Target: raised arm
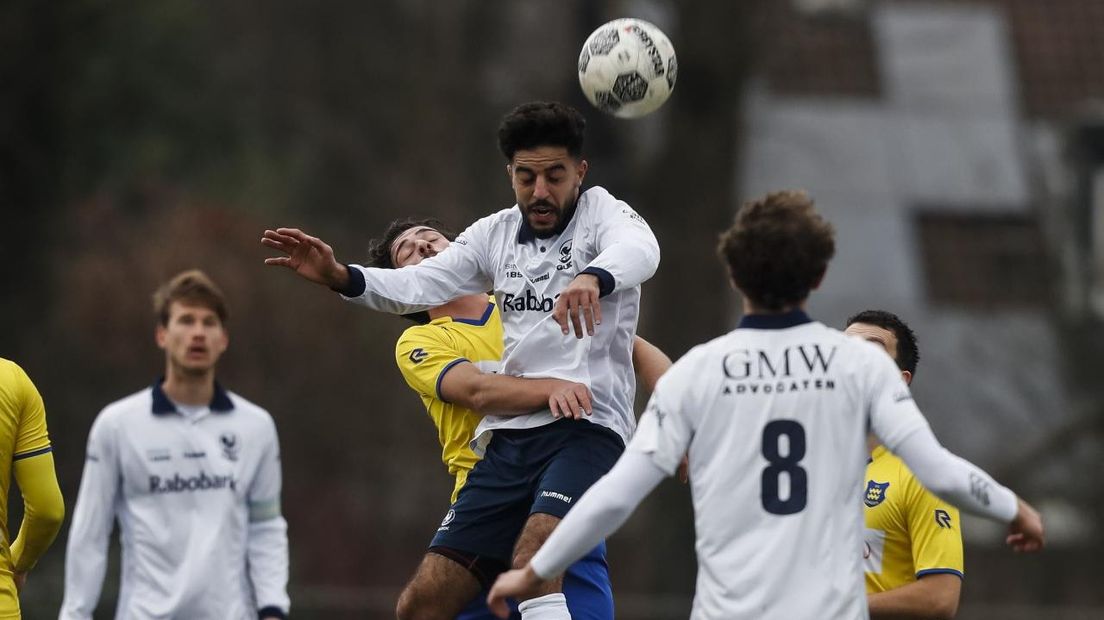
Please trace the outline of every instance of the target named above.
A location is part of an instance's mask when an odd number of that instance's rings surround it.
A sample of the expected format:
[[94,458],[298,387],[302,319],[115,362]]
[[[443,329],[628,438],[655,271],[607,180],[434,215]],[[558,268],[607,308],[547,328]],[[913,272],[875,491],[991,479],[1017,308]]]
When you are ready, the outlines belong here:
[[324,285],[341,294],[350,301],[374,310],[398,314],[408,314],[444,304],[459,296],[488,291],[494,283],[485,275],[480,253],[474,246],[481,238],[478,221],[443,252],[418,264],[398,269],[382,269],[343,264],[336,260],[333,249],[323,241],[295,228],[281,228],[264,232],[261,243],[286,255],[264,259],[266,264],[288,268],[310,281]]
[[[868,369],[869,389],[868,413],[872,432],[894,453],[904,461],[924,487],[963,511],[1009,524],[1011,530],[1006,542],[1016,551],[1036,551],[1042,548],[1044,540],[1043,524],[1037,511],[978,467],[946,450],[936,439],[927,422],[916,406],[906,385],[889,357],[879,350],[877,355],[871,356],[871,364]],[[858,343],[863,346],[874,346],[867,343]]]
[[561,293],[552,314],[565,335],[573,332],[576,338],[594,334],[595,326],[601,324],[601,310],[599,299],[614,292],[636,287],[653,276],[659,264],[660,252],[658,243],[647,222],[627,204],[614,198],[602,188],[596,187],[586,192],[587,208],[596,211],[598,254]]

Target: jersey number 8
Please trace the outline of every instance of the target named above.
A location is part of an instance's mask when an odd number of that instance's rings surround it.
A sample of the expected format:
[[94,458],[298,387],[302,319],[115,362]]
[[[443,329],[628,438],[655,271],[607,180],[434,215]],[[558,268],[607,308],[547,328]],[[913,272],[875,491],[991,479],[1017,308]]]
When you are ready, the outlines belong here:
[[[781,515],[793,514],[803,510],[807,502],[807,471],[797,465],[805,455],[806,447],[805,430],[797,420],[774,420],[764,427],[762,441],[762,454],[769,464],[761,473],[761,500],[763,508],[769,513]],[[789,480],[789,496],[783,500],[779,495],[779,480],[782,473],[786,473]],[[779,438],[783,436],[787,438],[788,449],[785,455],[780,454]]]

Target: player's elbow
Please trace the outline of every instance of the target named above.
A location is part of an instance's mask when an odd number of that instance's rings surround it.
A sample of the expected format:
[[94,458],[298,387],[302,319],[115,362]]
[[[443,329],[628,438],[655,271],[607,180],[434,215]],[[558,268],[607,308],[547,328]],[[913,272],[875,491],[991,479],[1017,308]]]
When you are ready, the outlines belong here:
[[51,531],[55,533],[59,530],[64,520],[65,514],[65,509],[63,499],[59,496],[53,501],[44,502],[41,506],[27,507],[25,512],[26,518],[31,519],[42,529]]
[[933,601],[929,617],[932,620],[953,620],[957,614],[958,604],[957,599],[953,601]]

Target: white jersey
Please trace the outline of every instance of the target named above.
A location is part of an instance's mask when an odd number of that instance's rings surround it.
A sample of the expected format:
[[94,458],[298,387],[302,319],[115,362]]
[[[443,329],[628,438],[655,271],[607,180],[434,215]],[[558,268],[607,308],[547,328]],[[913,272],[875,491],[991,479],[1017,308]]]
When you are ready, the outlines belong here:
[[745,317],[739,329],[689,351],[660,381],[629,450],[647,454],[669,476],[688,452],[699,563],[693,619],[857,619],[867,617],[861,560],[863,522],[859,503],[864,469],[865,437],[869,426],[890,449],[915,430],[927,426],[888,355],[874,345],[809,320],[801,311],[785,315]]
[[85,467],[69,533],[61,619],[90,619],[98,602],[107,563],[107,549],[113,522],[118,519],[122,549],[122,574],[116,619],[186,618],[255,619],[262,608],[280,617],[287,613],[288,548],[285,522],[280,512],[281,472],[276,428],[269,413],[240,397],[217,388],[210,406],[186,416],[178,412],[159,384],[109,405],[99,414],[90,431]]
[[[476,221],[443,252],[416,265],[393,270],[350,266],[352,301],[377,310],[403,314],[438,306],[460,296],[493,290],[501,312],[504,331],[504,351],[500,373],[529,378],[557,378],[586,384],[593,393],[593,415],[585,419],[616,431],[626,443],[636,427],[633,411],[635,380],[631,359],[640,303],[640,285],[655,273],[659,260],[659,246],[646,221],[629,206],[598,186],[579,194],[576,211],[562,233],[554,238],[536,239],[517,205]],[[603,324],[596,327],[594,337],[565,336],[551,315],[557,297],[576,276],[585,272],[599,276]],[[534,428],[554,421],[548,409],[523,416],[485,416],[476,431],[473,447],[480,454],[495,428]]]

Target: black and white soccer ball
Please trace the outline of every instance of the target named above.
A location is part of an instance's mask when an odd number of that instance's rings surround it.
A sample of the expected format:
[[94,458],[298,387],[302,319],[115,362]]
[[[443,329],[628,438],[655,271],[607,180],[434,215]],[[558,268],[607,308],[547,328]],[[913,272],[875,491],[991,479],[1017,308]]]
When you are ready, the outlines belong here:
[[652,23],[633,18],[624,18],[611,21],[596,29],[584,43],[578,62],[578,70],[580,85],[588,100],[600,110],[621,118],[637,118],[655,111],[668,99],[675,85],[678,67],[674,48],[667,36]]

